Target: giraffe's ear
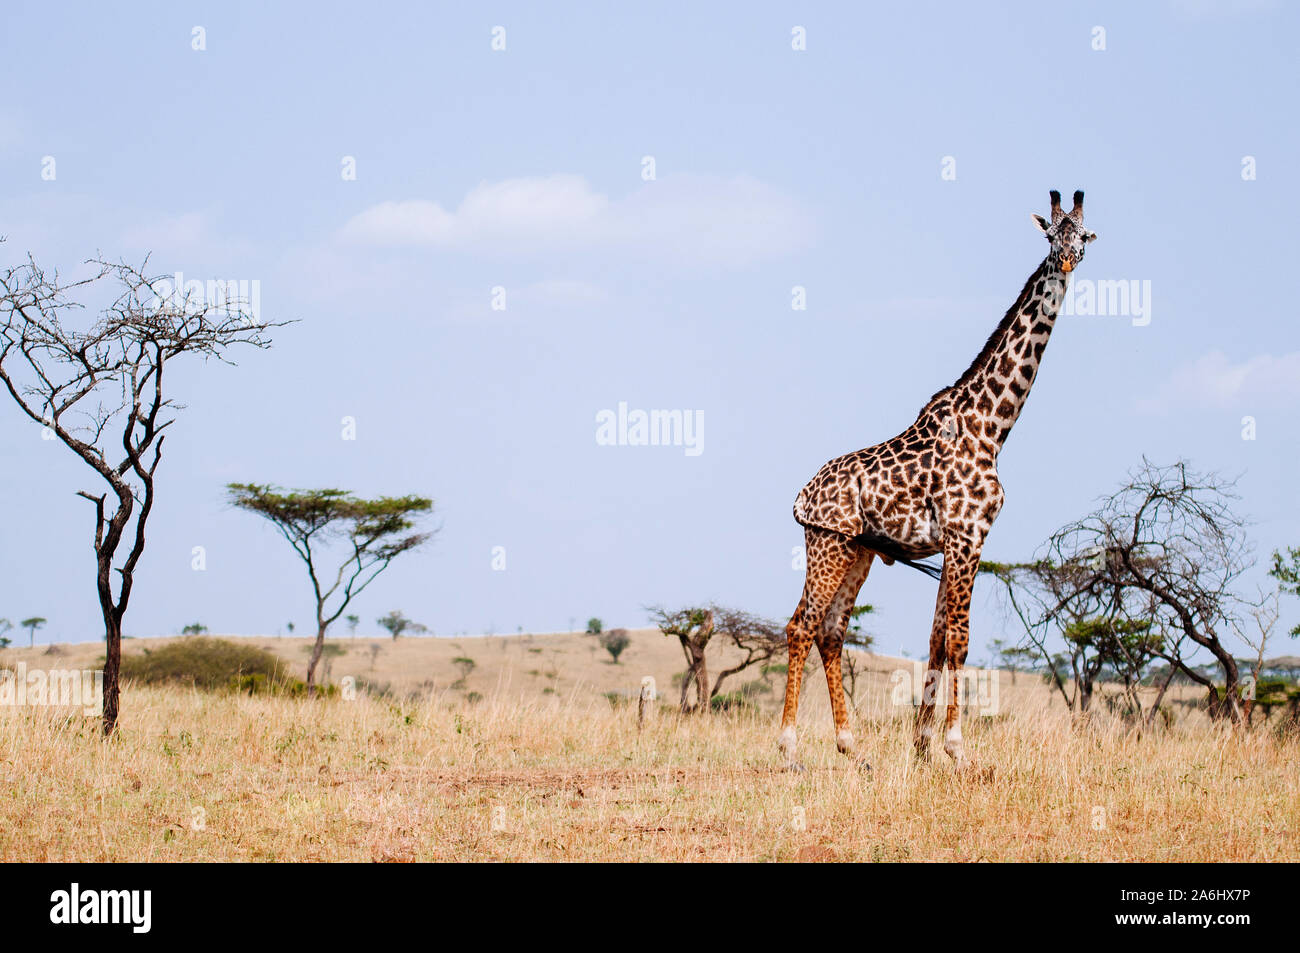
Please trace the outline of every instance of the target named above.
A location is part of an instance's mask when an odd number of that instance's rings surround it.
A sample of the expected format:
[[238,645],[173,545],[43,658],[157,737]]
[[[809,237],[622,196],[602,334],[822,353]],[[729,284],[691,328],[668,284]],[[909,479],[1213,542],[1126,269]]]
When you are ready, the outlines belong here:
[[1046,233],[1051,224],[1042,216],[1036,213],[1031,213],[1031,217],[1037,227],[1042,231]]
[[1084,241],[1088,243],[1092,242],[1097,240],[1098,235],[1094,232],[1089,232],[1084,235]]

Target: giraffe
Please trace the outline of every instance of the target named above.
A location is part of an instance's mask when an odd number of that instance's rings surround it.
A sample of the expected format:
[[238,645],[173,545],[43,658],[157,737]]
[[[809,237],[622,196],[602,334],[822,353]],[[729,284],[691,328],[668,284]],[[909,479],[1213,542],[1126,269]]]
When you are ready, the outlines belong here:
[[[888,566],[900,561],[939,579],[928,664],[913,739],[918,756],[927,755],[932,737],[936,694],[945,664],[952,675],[946,714],[944,749],[959,767],[965,765],[958,700],[960,673],[968,652],[970,599],[983,545],[1005,498],[996,470],[997,457],[1029,394],[1071,273],[1096,235],[1083,227],[1083,192],[1075,191],[1072,211],[1063,211],[1059,192],[1052,190],[1050,220],[1036,214],[1031,217],[1050,243],[1049,251],[969,367],[954,384],[932,395],[911,426],[889,441],[828,461],[800,492],[794,506],[795,520],[805,528],[806,580],[798,606],[786,629],[789,663],[779,746],[791,768],[797,768],[795,723],[804,665],[814,643],[819,650],[828,683],[838,750],[852,757],[854,750],[841,676],[841,653],[849,614],[876,556]],[[941,567],[920,561],[941,553]]]

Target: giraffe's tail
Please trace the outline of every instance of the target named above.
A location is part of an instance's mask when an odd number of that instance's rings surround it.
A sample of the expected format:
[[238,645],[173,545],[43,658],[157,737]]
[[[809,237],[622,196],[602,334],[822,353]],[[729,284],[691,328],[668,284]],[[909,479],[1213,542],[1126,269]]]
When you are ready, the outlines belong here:
[[898,544],[884,537],[864,534],[855,538],[854,541],[878,554],[887,565],[897,562],[917,570],[937,580],[941,578],[943,564],[913,559],[906,556]]

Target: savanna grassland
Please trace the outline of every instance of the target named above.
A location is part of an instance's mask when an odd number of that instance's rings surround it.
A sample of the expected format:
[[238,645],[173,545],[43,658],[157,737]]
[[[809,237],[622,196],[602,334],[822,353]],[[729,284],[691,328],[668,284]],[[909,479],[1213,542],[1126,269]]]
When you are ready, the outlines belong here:
[[[1000,673],[998,712],[965,719],[967,748],[978,769],[958,773],[940,751],[923,763],[911,753],[911,707],[892,704],[891,678],[907,661],[863,655],[854,728],[872,769],[864,772],[835,751],[820,668],[811,669],[800,717],[802,773],[782,771],[775,744],[783,676],[745,673],[752,705],[722,714],[678,716],[672,677],[684,667],[676,644],[653,630],[641,630],[616,666],[591,638],[579,635],[465,639],[333,640],[347,651],[332,662],[331,683],[359,676],[373,688],[315,699],[125,684],[119,736],[101,742],[96,719],[67,708],[0,706],[0,860],[249,860],[464,861],[491,860],[801,860],[1240,861],[1300,859],[1300,742],[1268,725],[1237,734],[1209,722],[1185,696],[1171,705],[1172,719],[1141,737],[1101,710],[1087,727],[1073,726],[1063,704],[1032,676]],[[91,644],[4,651],[3,664],[51,668],[92,667],[100,650]],[[635,693],[643,675],[654,675],[662,697],[639,731]],[[307,639],[249,639],[301,667]],[[159,643],[129,640],[128,654]]]

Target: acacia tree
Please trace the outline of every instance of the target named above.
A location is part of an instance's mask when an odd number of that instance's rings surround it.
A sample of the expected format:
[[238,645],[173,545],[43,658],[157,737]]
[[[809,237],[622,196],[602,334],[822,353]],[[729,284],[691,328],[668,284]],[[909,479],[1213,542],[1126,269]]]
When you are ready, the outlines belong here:
[[[1254,622],[1254,632],[1232,620],[1233,627],[1241,641],[1251,648],[1254,654],[1249,661],[1249,691],[1245,693],[1243,713],[1247,727],[1251,725],[1256,701],[1260,690],[1262,672],[1265,666],[1265,656],[1267,647],[1280,616],[1280,596],[1284,590],[1280,587],[1267,594],[1261,593],[1258,603],[1250,607],[1249,614]],[[1276,576],[1275,571],[1269,574]]]
[[[1234,482],[1213,473],[1197,473],[1182,460],[1164,468],[1145,462],[1091,514],[1058,530],[1047,542],[1047,558],[1058,565],[1069,564],[1080,575],[1074,586],[1079,599],[1106,601],[1107,614],[1116,618],[1149,619],[1157,630],[1168,634],[1157,654],[1207,690],[1210,715],[1242,722],[1239,667],[1225,640],[1243,603],[1233,589],[1239,578],[1253,563],[1244,520],[1233,511],[1238,498]],[[1187,663],[1181,648],[1185,643],[1191,650],[1206,649],[1219,666],[1223,680],[1222,697],[1213,680]]]
[[[712,699],[720,694],[726,680],[755,665],[761,665],[786,653],[785,629],[778,624],[743,611],[711,605],[706,607],[687,608],[670,612],[658,606],[650,610],[653,621],[664,634],[676,637],[682,646],[688,669],[683,678],[679,709],[684,713],[708,711]],[[706,649],[715,637],[720,637],[726,643],[743,653],[737,662],[719,673],[710,687],[705,655]],[[691,686],[695,686],[695,701],[693,705],[689,702]]]
[[405,632],[420,633],[428,631],[427,626],[405,617],[401,610],[394,610],[377,620],[378,624],[389,632],[394,641]]
[[[691,608],[672,611],[657,607],[650,610],[652,620],[664,635],[676,637],[681,645],[687,665],[687,671],[682,680],[679,708],[683,714],[694,710],[703,712],[709,697],[707,666],[705,651],[715,631],[714,614],[710,609]],[[693,684],[696,690],[696,702],[694,706],[689,705],[689,694]]]
[[[106,491],[77,493],[94,505],[93,544],[96,560],[96,588],[105,630],[103,732],[106,737],[114,732],[119,714],[119,676],[122,626],[145,545],[146,525],[154,503],[165,432],[175,421],[180,405],[166,395],[164,372],[176,358],[189,355],[231,363],[225,353],[236,344],[269,347],[268,329],[277,326],[247,312],[243,301],[222,293],[212,302],[162,289],[165,279],[146,277],[147,259],[139,268],[98,259],[88,262],[90,275],[67,282],[56,272],[46,272],[29,256],[25,263],[0,271],[0,381],[22,413],[78,456],[101,479]],[[106,302],[91,321],[79,320],[87,297]]]
[[[1300,597],[1300,548],[1287,547],[1284,555],[1282,551],[1272,552],[1269,575],[1276,580],[1279,592]],[[1300,635],[1300,622],[1290,630],[1289,635],[1294,638]]]
[[1033,665],[1037,653],[1030,647],[1000,639],[996,637],[990,641],[990,650],[1002,667],[1010,671],[1012,686],[1016,685],[1018,672],[1024,667]]
[[614,664],[618,664],[620,656],[630,644],[631,639],[626,629],[619,628],[601,633],[598,638],[600,646],[604,648],[611,656]]
[[1151,621],[1097,617],[1071,623],[1062,634],[1072,649],[1071,657],[1074,679],[1078,687],[1080,713],[1087,714],[1091,709],[1091,703],[1099,677],[1108,670],[1123,686],[1125,698],[1134,717],[1140,717],[1142,708],[1137,689],[1143,679],[1146,667],[1159,650],[1162,637],[1153,633]]
[[[361,593],[398,555],[413,550],[431,538],[432,532],[412,532],[417,518],[432,511],[433,500],[417,496],[385,497],[365,501],[339,489],[285,490],[269,485],[228,483],[229,501],[235,506],[264,517],[282,534],[306,566],[315,600],[317,631],[307,670],[308,694],[315,695],[315,669],[322,655],[327,628],[342,615],[352,599]],[[347,554],[332,575],[320,564],[331,545],[338,545]]]
[[45,626],[48,620],[43,617],[36,616],[21,620],[20,625],[28,629],[29,633],[29,648],[34,646],[34,635],[37,630]]

